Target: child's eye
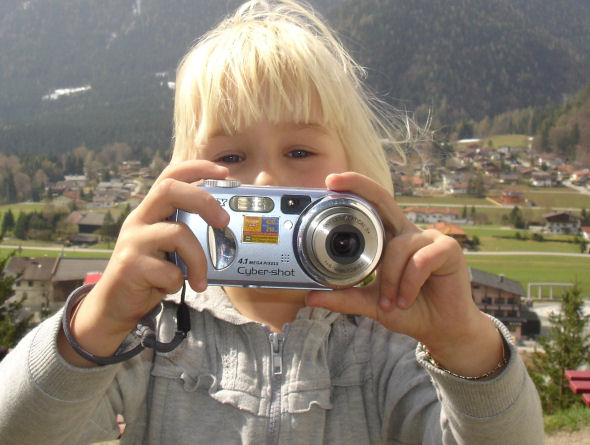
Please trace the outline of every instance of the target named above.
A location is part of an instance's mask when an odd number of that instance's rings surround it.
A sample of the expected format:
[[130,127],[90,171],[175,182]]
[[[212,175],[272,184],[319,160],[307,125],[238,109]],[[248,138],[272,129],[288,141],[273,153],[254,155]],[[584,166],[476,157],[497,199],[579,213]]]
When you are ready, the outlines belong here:
[[216,160],[216,162],[229,163],[236,163],[241,162],[245,159],[241,156],[236,154],[231,154],[223,156]]
[[288,153],[287,154],[288,157],[295,158],[305,158],[311,156],[311,153],[305,150],[301,149],[295,149],[297,150],[293,150]]

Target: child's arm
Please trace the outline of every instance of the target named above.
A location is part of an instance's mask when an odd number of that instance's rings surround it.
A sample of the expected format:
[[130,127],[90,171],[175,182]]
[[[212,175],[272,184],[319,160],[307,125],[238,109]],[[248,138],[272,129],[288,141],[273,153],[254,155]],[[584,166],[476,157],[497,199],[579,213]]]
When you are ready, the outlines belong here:
[[[212,225],[221,227],[227,224],[229,217],[211,196],[189,183],[204,178],[224,179],[228,170],[206,161],[188,161],[164,170],[140,206],[135,209],[126,220],[108,265],[100,280],[79,305],[70,324],[72,334],[81,346],[94,355],[110,357],[141,318],[158,304],[165,293],[177,291],[184,281],[181,271],[165,259],[165,252],[177,251],[187,265],[190,285],[196,289],[205,288],[206,262],[198,241],[185,225],[166,221],[176,208],[199,213]],[[82,437],[102,438],[116,437],[116,413],[131,415],[144,400],[150,365],[150,350],[123,364],[99,367],[78,355],[68,343],[61,329],[60,312],[39,326],[20,342],[16,349],[0,363],[0,435],[3,443],[63,443],[83,443],[75,439]],[[118,386],[120,379],[127,381],[127,385]]]
[[308,296],[307,303],[313,305],[321,305],[339,312],[365,315],[375,319],[390,330],[411,336],[427,346],[434,358],[444,367],[460,375],[469,376],[478,376],[494,368],[502,359],[503,346],[500,334],[486,315],[479,311],[472,298],[467,265],[460,246],[455,240],[435,230],[422,231],[407,219],[390,194],[370,179],[355,173],[346,173],[327,177],[326,184],[328,188],[338,191],[347,191],[355,193],[370,200],[381,215],[387,234],[387,240],[375,283],[363,288],[355,288],[328,293],[315,291]]
[[[450,428],[462,437],[478,431],[479,426],[464,432],[465,424],[455,420],[481,416],[476,423],[485,420],[506,435],[498,434],[503,443],[534,443],[543,433],[542,417],[537,393],[514,346],[504,344],[499,330],[490,318],[479,310],[473,301],[467,265],[460,246],[455,240],[434,230],[422,231],[409,221],[387,191],[370,179],[353,172],[327,176],[326,185],[331,190],[353,192],[371,201],[381,215],[387,234],[387,239],[376,280],[368,286],[328,292],[316,291],[308,293],[307,305],[324,307],[337,312],[362,315],[373,318],[390,330],[411,336],[427,347],[431,358],[439,365],[433,368],[425,358],[429,357],[424,351],[417,355],[433,377],[440,396],[446,399],[442,409],[450,410],[445,416],[455,424]],[[470,407],[466,412],[458,408]],[[504,338],[510,337],[503,329]]]
[[[187,266],[188,280],[194,290],[206,289],[206,262],[203,251],[196,238],[184,224],[165,221],[176,208],[199,214],[210,224],[216,227],[224,227],[229,221],[229,217],[212,196],[190,183],[204,178],[223,179],[227,174],[227,169],[206,161],[188,161],[165,169],[143,201],[125,220],[110,260],[100,280],[74,311],[71,322],[71,333],[83,349],[97,356],[111,356],[144,315],[157,305],[165,294],[177,291],[182,285],[183,277],[179,268],[166,260],[165,252],[178,252]],[[90,367],[95,365],[77,354],[68,343],[62,330],[58,338],[59,351],[68,362],[78,367]]]

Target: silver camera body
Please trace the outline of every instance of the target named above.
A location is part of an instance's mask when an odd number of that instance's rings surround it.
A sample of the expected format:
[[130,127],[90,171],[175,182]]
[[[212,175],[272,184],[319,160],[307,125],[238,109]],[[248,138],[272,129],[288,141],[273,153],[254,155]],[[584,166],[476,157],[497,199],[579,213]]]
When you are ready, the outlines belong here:
[[[280,288],[331,289],[351,287],[361,282],[371,274],[379,262],[384,244],[384,229],[378,214],[368,202],[355,195],[339,193],[323,189],[241,185],[235,180],[206,180],[199,186],[208,191],[230,215],[230,222],[225,229],[216,229],[210,226],[198,215],[178,209],[169,219],[186,224],[195,235],[204,249],[208,264],[207,278],[209,285]],[[177,253],[171,253],[168,259],[181,268],[186,278],[186,266]]]

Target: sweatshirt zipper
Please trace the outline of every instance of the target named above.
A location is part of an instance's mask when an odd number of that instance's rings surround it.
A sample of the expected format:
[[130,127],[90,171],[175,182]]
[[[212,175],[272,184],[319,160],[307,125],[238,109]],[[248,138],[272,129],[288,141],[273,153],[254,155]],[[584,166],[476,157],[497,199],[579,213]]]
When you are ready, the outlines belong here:
[[267,433],[267,444],[278,444],[280,428],[281,412],[281,388],[283,369],[282,360],[283,346],[285,338],[284,333],[268,332],[271,349],[271,376],[270,380],[271,384],[271,398],[269,418]]

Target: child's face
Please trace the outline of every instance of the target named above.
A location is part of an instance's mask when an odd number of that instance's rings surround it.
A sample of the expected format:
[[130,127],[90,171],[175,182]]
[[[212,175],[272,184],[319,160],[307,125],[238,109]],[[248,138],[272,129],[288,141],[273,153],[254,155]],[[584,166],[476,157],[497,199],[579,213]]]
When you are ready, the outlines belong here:
[[207,144],[199,148],[199,158],[212,161],[229,168],[229,178],[236,179],[244,184],[325,188],[324,179],[331,173],[339,173],[349,170],[347,158],[341,142],[333,130],[318,124],[299,124],[287,123],[275,124],[264,121],[252,125],[240,132],[233,135],[217,134],[211,136]]

